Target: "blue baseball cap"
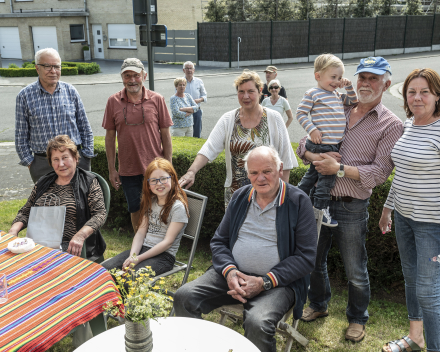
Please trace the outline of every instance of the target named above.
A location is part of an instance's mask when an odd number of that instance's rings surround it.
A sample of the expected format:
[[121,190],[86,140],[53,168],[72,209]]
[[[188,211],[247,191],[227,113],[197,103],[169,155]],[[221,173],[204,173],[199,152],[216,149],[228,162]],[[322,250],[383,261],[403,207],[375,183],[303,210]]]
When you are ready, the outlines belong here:
[[360,60],[360,64],[358,65],[356,73],[353,75],[357,75],[358,73],[365,72],[369,72],[374,74],[383,75],[387,72],[391,73],[392,74],[390,65],[389,64],[386,59],[383,59],[385,58],[378,56],[380,57],[371,57],[365,58]]

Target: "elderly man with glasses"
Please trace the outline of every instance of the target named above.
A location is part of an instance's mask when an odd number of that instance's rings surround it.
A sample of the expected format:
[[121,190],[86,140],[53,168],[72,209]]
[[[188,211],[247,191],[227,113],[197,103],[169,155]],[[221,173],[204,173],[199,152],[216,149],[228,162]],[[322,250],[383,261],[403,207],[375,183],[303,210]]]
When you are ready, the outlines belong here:
[[35,56],[35,65],[38,75],[37,80],[20,91],[16,99],[16,115],[15,146],[20,160],[19,164],[28,167],[34,184],[43,176],[53,170],[46,159],[46,148],[49,141],[57,135],[68,135],[72,141],[76,144],[81,156],[78,166],[87,171],[91,169],[91,159],[94,155],[93,133],[80,97],[76,89],[70,84],[60,81],[61,73],[61,59],[58,52],[50,47],[38,51]]
[[[151,161],[158,157],[162,157],[172,162],[172,147],[170,129],[173,123],[166,106],[163,96],[144,87],[147,74],[141,61],[135,58],[129,58],[123,61],[121,69],[121,78],[125,88],[109,97],[105,111],[102,125],[106,130],[105,143],[109,172],[109,177],[112,185],[117,191],[121,185],[127,201],[133,227],[135,234],[139,216],[140,200],[145,170]],[[118,140],[118,159],[119,171],[115,169],[116,149],[116,135]]]

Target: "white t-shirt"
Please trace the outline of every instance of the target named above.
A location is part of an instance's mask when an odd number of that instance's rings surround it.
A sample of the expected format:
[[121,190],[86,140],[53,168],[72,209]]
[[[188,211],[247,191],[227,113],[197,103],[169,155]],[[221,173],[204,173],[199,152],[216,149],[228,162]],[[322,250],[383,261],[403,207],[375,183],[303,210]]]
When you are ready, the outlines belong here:
[[188,222],[188,217],[184,205],[180,200],[176,200],[171,209],[168,219],[168,223],[164,224],[161,220],[160,214],[163,206],[158,205],[156,201],[153,201],[152,208],[149,217],[149,224],[147,233],[143,245],[148,247],[152,247],[159,243],[164,239],[169,226],[172,222],[186,223],[177,236],[172,245],[166,252],[174,256],[175,256],[179,247],[182,236]]
[[291,108],[287,100],[283,97],[279,96],[279,98],[275,104],[276,105],[272,105],[272,102],[270,101],[270,97],[265,98],[261,104],[264,107],[277,111],[283,116],[284,112],[290,110],[291,110]]

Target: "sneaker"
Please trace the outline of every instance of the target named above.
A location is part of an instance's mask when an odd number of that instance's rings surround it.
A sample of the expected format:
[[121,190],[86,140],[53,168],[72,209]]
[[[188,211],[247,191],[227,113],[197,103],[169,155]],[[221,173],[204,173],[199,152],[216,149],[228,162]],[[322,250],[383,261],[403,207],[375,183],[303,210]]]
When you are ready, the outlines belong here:
[[327,209],[322,209],[323,212],[322,225],[330,227],[336,227],[338,226],[338,222],[335,220],[331,218],[328,207]]

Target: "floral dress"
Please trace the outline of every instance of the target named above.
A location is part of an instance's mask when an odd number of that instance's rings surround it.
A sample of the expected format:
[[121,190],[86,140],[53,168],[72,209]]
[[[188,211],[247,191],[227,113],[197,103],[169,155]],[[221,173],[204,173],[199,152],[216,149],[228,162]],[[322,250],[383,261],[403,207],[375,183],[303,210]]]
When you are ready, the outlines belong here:
[[270,146],[269,130],[268,126],[266,109],[263,109],[263,114],[260,123],[253,128],[249,129],[242,126],[239,114],[239,109],[237,109],[235,116],[235,120],[229,147],[230,148],[232,169],[232,181],[231,186],[225,188],[225,208],[226,208],[234,192],[243,186],[250,184],[244,165],[243,159],[250,150],[263,145]]

